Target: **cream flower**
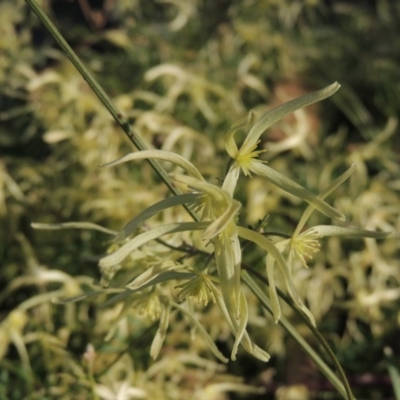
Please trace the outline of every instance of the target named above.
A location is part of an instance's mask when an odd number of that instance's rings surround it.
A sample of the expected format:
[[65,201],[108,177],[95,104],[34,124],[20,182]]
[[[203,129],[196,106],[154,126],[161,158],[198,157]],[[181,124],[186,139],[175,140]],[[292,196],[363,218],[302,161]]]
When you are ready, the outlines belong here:
[[[241,169],[246,176],[252,173],[264,177],[272,183],[282,189],[304,200],[324,214],[333,219],[344,220],[344,216],[325,202],[298,184],[276,171],[269,167],[262,161],[258,159],[259,154],[263,152],[262,150],[256,150],[261,135],[273,124],[287,115],[301,108],[325,99],[335,93],[341,87],[337,82],[323,89],[303,96],[283,104],[268,112],[253,124],[254,114],[250,114],[248,120],[244,123],[235,124],[227,134],[225,143],[227,152],[233,160],[233,162],[224,181],[223,189],[232,195],[234,191]],[[238,148],[234,139],[234,135],[239,130],[245,128],[250,125],[252,126],[242,145]]]
[[[294,263],[298,259],[305,267],[307,262],[319,248],[319,239],[325,236],[367,237],[378,238],[387,237],[386,233],[367,231],[336,226],[319,225],[302,232],[311,213],[316,209],[333,219],[344,220],[344,216],[323,200],[327,196],[350,176],[354,169],[353,165],[318,196],[269,167],[258,158],[262,150],[256,150],[260,137],[268,127],[286,115],[300,108],[324,99],[335,93],[340,86],[336,83],[323,89],[295,99],[272,110],[255,122],[252,112],[246,121],[235,124],[226,136],[226,150],[233,161],[221,187],[207,182],[197,168],[189,161],[177,154],[161,150],[148,150],[135,152],[104,166],[109,167],[133,160],[157,160],[168,161],[184,170],[184,174],[172,174],[171,178],[174,184],[184,187],[185,193],[165,199],[147,208],[126,224],[119,233],[107,231],[115,236],[111,253],[100,259],[99,265],[103,275],[111,277],[130,256],[142,246],[165,235],[189,231],[200,231],[205,244],[212,247],[217,277],[189,269],[171,259],[156,265],[149,265],[134,276],[117,295],[106,303],[124,300],[125,304],[121,314],[120,319],[135,300],[131,295],[141,292],[140,296],[158,296],[159,301],[149,314],[160,317],[160,325],[151,347],[151,356],[157,357],[167,333],[171,308],[175,308],[189,320],[206,341],[213,354],[223,362],[227,361],[195,316],[186,308],[187,302],[177,304],[159,291],[156,285],[168,281],[182,280],[187,282],[180,286],[180,297],[195,303],[207,303],[210,299],[216,303],[235,338],[230,359],[235,359],[239,344],[260,360],[268,361],[269,355],[252,342],[246,329],[249,315],[247,301],[241,289],[242,248],[240,238],[254,243],[266,251],[266,271],[269,281],[269,290],[273,313],[276,321],[280,319],[281,313],[275,282],[275,265],[283,277],[286,292],[314,325],[314,317],[304,304],[296,291],[292,273]],[[237,217],[242,204],[232,197],[241,171],[246,175],[256,174],[262,176],[280,188],[310,203],[292,236],[274,243],[260,233],[237,225]],[[137,227],[159,212],[177,205],[184,205],[195,211],[195,221],[168,223],[134,235]],[[233,137],[238,130],[248,128],[249,132],[239,149]],[[101,227],[80,223],[71,223],[73,227],[89,227],[106,231]]]
[[[269,359],[269,355],[251,343],[246,328],[248,317],[247,302],[241,291],[240,285],[241,257],[242,253],[235,219],[241,207],[241,203],[234,199],[229,193],[215,185],[206,182],[198,170],[188,161],[176,154],[160,150],[150,150],[131,154],[104,166],[113,166],[126,161],[153,158],[171,162],[183,169],[189,175],[175,174],[170,176],[174,183],[186,185],[188,193],[160,202],[144,211],[127,224],[116,238],[127,238],[138,225],[154,214],[166,208],[177,204],[190,203],[194,209],[202,213],[198,221],[166,224],[140,234],[129,240],[114,252],[102,258],[98,263],[104,274],[126,259],[130,253],[149,241],[159,238],[167,234],[188,231],[201,230],[203,239],[214,246],[214,256],[221,293],[223,301],[217,302],[224,314],[236,340],[231,356],[234,360],[239,343],[245,338],[244,345],[247,350],[253,354],[256,348],[257,356],[264,360]],[[212,296],[219,296],[215,292]],[[185,287],[190,287],[188,282]],[[160,344],[160,339],[155,342]]]

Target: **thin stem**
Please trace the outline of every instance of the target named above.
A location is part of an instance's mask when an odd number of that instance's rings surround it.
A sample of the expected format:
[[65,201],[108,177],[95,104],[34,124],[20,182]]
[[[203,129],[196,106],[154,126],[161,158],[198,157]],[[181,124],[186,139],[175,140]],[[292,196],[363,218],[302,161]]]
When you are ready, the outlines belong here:
[[281,237],[286,239],[290,239],[292,236],[288,234],[278,231],[267,231],[260,233],[264,236],[276,236]]
[[[302,319],[320,343],[332,361],[336,368],[342,381],[340,381],[330,368],[297,332],[296,330],[285,317],[281,317],[279,322],[283,327],[300,345],[316,363],[324,374],[331,382],[342,396],[346,399],[351,400],[355,400],[355,398],[342,368],[333,351],[318,330],[314,327],[306,316],[301,312],[293,301],[281,291],[277,288],[278,294]],[[267,298],[256,283],[253,280],[247,272],[243,272],[242,278],[261,302],[264,307],[272,314],[272,310],[270,306]],[[268,280],[261,274],[249,266],[241,264],[243,268],[254,275],[265,284],[268,285]]]
[[386,362],[386,366],[388,370],[389,374],[392,384],[394,392],[395,398],[396,400],[400,400],[400,375],[399,371],[396,366],[395,360],[392,349],[389,347],[385,347],[384,349],[384,353]]
[[[186,253],[188,257],[192,257],[200,254],[203,255],[208,256],[211,254],[205,251],[201,250],[200,250],[191,245],[183,244],[180,246],[174,246],[159,238],[156,241],[166,247],[172,250]],[[211,253],[212,256],[215,253]]]
[[[82,62],[60,33],[56,27],[35,0],[25,0],[29,6],[48,30],[76,68],[112,116],[116,122],[123,130],[129,139],[139,151],[147,150],[147,147],[141,137],[133,130],[128,121],[112,102],[110,98],[103,89],[91,73]],[[147,161],[173,194],[176,195],[181,194],[174,186],[169,178],[167,173],[157,160],[149,159]],[[187,205],[183,204],[184,207],[194,220],[198,222],[198,217]]]

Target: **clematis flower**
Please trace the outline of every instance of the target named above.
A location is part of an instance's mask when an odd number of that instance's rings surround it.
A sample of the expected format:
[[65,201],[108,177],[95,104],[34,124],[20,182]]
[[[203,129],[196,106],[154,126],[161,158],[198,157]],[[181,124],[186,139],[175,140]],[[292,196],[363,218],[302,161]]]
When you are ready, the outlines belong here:
[[[325,99],[335,93],[341,87],[337,82],[323,89],[310,93],[283,104],[268,112],[255,123],[253,114],[249,114],[247,121],[236,124],[227,133],[225,142],[226,150],[233,160],[233,163],[230,168],[226,177],[222,188],[232,195],[241,171],[246,175],[256,174],[265,178],[275,185],[291,194],[301,198],[332,219],[343,220],[345,219],[343,215],[328,204],[303,187],[276,171],[266,165],[264,161],[259,160],[258,157],[264,150],[256,150],[261,135],[273,124],[287,115],[301,108]],[[234,138],[236,131],[252,126],[243,143],[239,149]]]
[[[314,205],[310,205],[304,212],[292,236],[288,239],[284,239],[274,244],[281,254],[285,254],[286,258],[286,264],[289,268],[280,270],[283,274],[287,290],[300,309],[305,313],[315,326],[315,321],[313,315],[305,306],[297,295],[292,285],[293,280],[292,275],[292,271],[295,261],[299,260],[303,266],[307,268],[307,260],[312,259],[313,255],[320,250],[320,239],[327,236],[336,236],[359,239],[364,238],[384,239],[391,234],[388,232],[381,232],[344,227],[325,225],[318,225],[301,232],[307,221],[315,209]],[[277,259],[270,251],[266,259],[266,269],[269,285],[270,298],[275,321],[278,322],[281,315],[281,311],[275,285],[274,271]],[[319,199],[324,199],[340,185],[351,176],[355,169],[355,165],[353,163],[348,169],[332,183],[329,186],[326,190],[319,195]]]
[[[206,182],[197,169],[188,161],[176,154],[160,150],[150,150],[130,154],[117,161],[104,165],[108,167],[132,160],[151,158],[169,161],[182,168],[188,175],[177,174],[170,176],[174,183],[186,185],[187,189],[193,197],[181,197],[182,202],[191,202],[192,206],[201,214],[199,221],[174,223],[161,226],[140,234],[127,242],[117,250],[100,260],[99,265],[103,272],[113,268],[127,258],[131,252],[147,242],[168,234],[176,232],[202,230],[203,239],[214,246],[215,261],[217,269],[221,293],[223,300],[218,302],[219,306],[223,308],[224,312],[232,331],[237,338],[231,358],[234,359],[239,344],[244,336],[246,349],[252,353],[257,349],[259,357],[265,360],[269,359],[269,355],[251,343],[248,335],[245,330],[248,318],[248,313],[246,300],[240,289],[241,250],[235,219],[242,205],[228,193],[217,186]],[[142,213],[127,224],[123,230],[122,238],[144,220],[168,207],[178,204],[172,201],[161,202]],[[215,290],[213,297],[218,295]]]
[[[179,173],[171,174],[171,182],[184,188],[185,193],[163,200],[147,208],[127,223],[119,233],[111,232],[114,236],[111,253],[100,259],[99,264],[104,282],[108,283],[126,260],[142,246],[165,235],[189,231],[200,231],[205,244],[210,245],[218,277],[205,273],[186,269],[182,264],[169,260],[157,265],[152,265],[127,282],[120,293],[106,303],[125,300],[125,306],[121,314],[120,319],[133,302],[132,295],[147,288],[152,296],[159,296],[157,312],[152,311],[153,316],[160,315],[160,325],[151,347],[151,356],[156,357],[160,351],[167,332],[171,307],[177,309],[193,324],[206,341],[213,353],[223,362],[227,361],[195,316],[185,307],[185,303],[177,304],[166,296],[153,290],[156,284],[178,279],[188,281],[181,285],[180,297],[195,303],[207,303],[210,299],[217,304],[235,339],[230,359],[235,360],[239,345],[259,359],[267,361],[271,356],[252,342],[247,331],[248,315],[247,300],[241,289],[241,277],[242,251],[240,238],[254,243],[266,251],[266,272],[269,279],[271,303],[275,320],[279,320],[281,313],[275,282],[275,266],[279,269],[284,281],[285,289],[301,311],[315,324],[314,318],[297,293],[292,274],[293,265],[297,259],[305,266],[307,262],[319,248],[319,239],[325,236],[334,236],[385,238],[387,233],[368,231],[345,227],[321,225],[302,231],[311,213],[316,209],[330,218],[343,221],[345,217],[323,200],[350,176],[354,169],[353,165],[318,196],[269,167],[258,157],[264,150],[256,150],[260,137],[266,129],[281,118],[298,109],[329,97],[338,90],[339,84],[335,83],[325,88],[290,101],[268,112],[256,122],[251,112],[246,121],[235,124],[227,134],[225,144],[232,162],[221,187],[207,182],[197,168],[189,161],[177,154],[162,150],[146,150],[133,153],[103,166],[110,167],[130,161],[152,159],[170,162],[183,170],[185,174]],[[309,203],[292,236],[274,243],[259,232],[237,225],[237,217],[242,204],[232,197],[241,171],[246,175],[256,174],[264,177],[275,185]],[[149,218],[166,209],[178,205],[185,205],[196,212],[196,221],[168,223],[134,235],[136,229]],[[249,129],[242,145],[238,147],[234,139],[235,132],[242,129]],[[72,223],[78,228],[83,224]]]

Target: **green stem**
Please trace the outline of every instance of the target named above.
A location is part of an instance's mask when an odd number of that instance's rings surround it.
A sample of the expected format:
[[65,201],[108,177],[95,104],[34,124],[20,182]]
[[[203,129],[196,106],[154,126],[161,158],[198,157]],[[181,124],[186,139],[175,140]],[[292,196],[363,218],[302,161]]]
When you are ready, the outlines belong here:
[[[332,384],[345,399],[351,400],[355,400],[348,382],[343,370],[334,353],[319,331],[315,328],[304,314],[300,311],[292,300],[277,288],[278,294],[284,301],[288,303],[290,307],[296,311],[312,332],[325,350],[335,366],[341,378],[342,383],[326,363],[321,358],[301,336],[289,321],[285,317],[281,317],[279,322],[283,327],[297,342],[314,361],[318,366],[323,374],[327,377]],[[265,294],[254,281],[246,271],[242,275],[243,279],[260,301],[263,306],[272,314],[272,310],[269,304],[269,300]],[[261,274],[250,267],[244,265],[243,268],[249,271],[265,284],[268,285],[267,279]]]
[[[66,41],[56,27],[35,0],[25,0],[29,6],[48,30],[76,68],[95,93],[100,100],[110,113],[116,122],[123,130],[129,139],[139,151],[147,150],[147,147],[142,139],[131,127],[127,120],[122,114],[114,105],[109,97],[93,76]],[[179,192],[174,186],[169,178],[167,173],[164,168],[160,165],[158,161],[149,158],[147,161],[173,194],[178,196]],[[195,221],[198,221],[198,217],[187,205],[183,205],[187,211]]]
[[392,384],[396,400],[400,400],[400,375],[399,371],[396,366],[394,358],[392,349],[389,347],[385,347],[384,349],[384,353],[386,362],[386,366],[388,370],[389,374]]

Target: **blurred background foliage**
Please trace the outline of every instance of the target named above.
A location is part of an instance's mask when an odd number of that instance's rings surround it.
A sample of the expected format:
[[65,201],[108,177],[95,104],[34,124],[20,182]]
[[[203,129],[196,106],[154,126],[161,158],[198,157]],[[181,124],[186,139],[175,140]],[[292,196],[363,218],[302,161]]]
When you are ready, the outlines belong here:
[[[149,361],[148,351],[155,329],[152,322],[135,312],[125,321],[120,334],[109,343],[103,340],[120,310],[117,306],[98,310],[98,300],[66,305],[50,304],[52,297],[80,294],[82,286],[100,277],[96,261],[108,245],[103,233],[80,231],[31,231],[30,222],[92,221],[117,230],[136,213],[169,194],[147,164],[123,165],[115,169],[98,169],[99,165],[132,151],[132,146],[23,0],[2,0],[0,10],[0,399],[78,399],[97,398],[208,399],[240,398],[240,391],[252,390],[242,382],[266,391],[253,398],[304,399],[338,398],[313,365],[270,318],[264,318],[255,301],[251,303],[255,336],[275,357],[264,365],[244,354],[225,368],[207,359],[204,344],[192,339],[187,324],[174,314],[165,349],[157,361]],[[339,80],[343,88],[331,99],[296,113],[270,129],[261,142],[270,165],[317,193],[355,160],[357,171],[329,200],[348,217],[349,224],[367,229],[400,230],[400,145],[398,118],[400,110],[400,2],[385,0],[351,1],[331,0],[92,0],[41,0],[41,5],[149,147],[173,150],[192,160],[209,180],[221,179],[228,160],[224,151],[224,134],[230,126],[253,108],[258,114],[297,96]],[[399,358],[400,250],[398,238],[377,241],[351,242],[328,238],[308,269],[296,270],[297,287],[317,319],[320,328],[340,360],[359,399],[394,399],[382,351],[388,345]],[[241,215],[244,225],[254,225],[269,213],[269,230],[291,231],[306,206],[258,178],[243,183],[238,198],[246,206]],[[245,253],[246,262],[262,269],[262,255],[250,246]],[[210,329],[220,320],[211,306],[201,321]],[[163,222],[189,218],[179,209],[162,213]],[[221,350],[230,346],[227,329],[222,326],[217,339]],[[296,328],[312,341],[300,321]]]

